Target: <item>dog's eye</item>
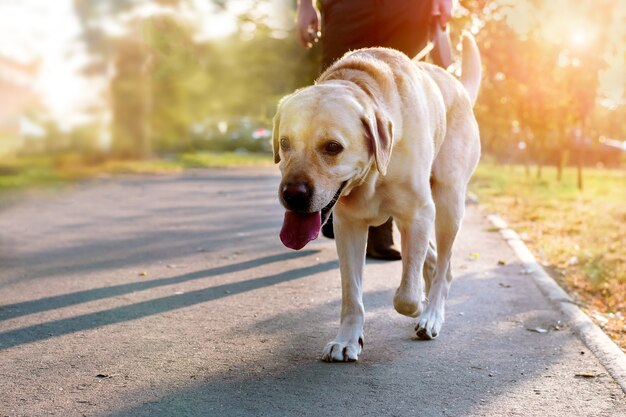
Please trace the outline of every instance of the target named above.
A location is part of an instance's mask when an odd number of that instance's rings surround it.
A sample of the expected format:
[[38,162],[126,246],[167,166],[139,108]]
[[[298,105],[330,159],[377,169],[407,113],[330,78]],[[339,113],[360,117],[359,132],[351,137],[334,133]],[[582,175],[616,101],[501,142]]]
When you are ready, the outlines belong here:
[[324,152],[330,155],[336,155],[343,151],[343,147],[340,143],[333,141],[329,142],[324,145]]
[[284,137],[283,137],[281,138],[280,139],[280,147],[284,150],[286,150],[290,148],[290,143],[288,138]]

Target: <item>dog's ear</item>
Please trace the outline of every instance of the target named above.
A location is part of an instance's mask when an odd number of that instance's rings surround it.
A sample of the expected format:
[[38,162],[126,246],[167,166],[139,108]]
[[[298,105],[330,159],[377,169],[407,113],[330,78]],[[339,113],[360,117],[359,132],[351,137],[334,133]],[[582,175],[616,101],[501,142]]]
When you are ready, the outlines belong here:
[[272,144],[274,160],[275,164],[280,162],[279,147],[279,135],[280,113],[280,106],[279,106],[275,115],[273,119]]
[[391,155],[393,142],[393,122],[378,111],[374,113],[374,117],[363,116],[361,119],[365,132],[366,139],[374,156],[377,169],[382,176],[386,175],[387,169]]

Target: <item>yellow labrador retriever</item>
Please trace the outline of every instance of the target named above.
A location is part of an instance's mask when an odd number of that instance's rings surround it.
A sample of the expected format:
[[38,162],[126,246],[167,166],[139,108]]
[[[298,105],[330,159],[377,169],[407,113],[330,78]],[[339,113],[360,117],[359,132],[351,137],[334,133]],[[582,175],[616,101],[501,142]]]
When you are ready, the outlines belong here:
[[[362,287],[368,227],[380,225],[393,215],[400,232],[403,269],[401,281],[393,300],[395,309],[401,314],[419,318],[416,327],[417,337],[430,340],[439,334],[444,320],[444,308],[451,281],[451,250],[462,220],[467,184],[477,164],[480,153],[479,131],[472,109],[479,89],[481,70],[479,51],[471,34],[465,33],[463,38],[462,73],[460,82],[443,69],[426,63],[413,61],[400,52],[385,48],[369,48],[350,52],[327,69],[313,85],[297,91],[281,100],[274,120],[273,135],[274,160],[279,164],[282,176],[278,195],[286,211],[280,238],[288,248],[300,249],[317,236],[330,211],[334,209],[334,227],[342,281],[342,308],[338,335],[323,348],[322,359],[326,361],[356,361],[363,346],[364,307],[362,301]],[[434,227],[436,250],[429,243]]]

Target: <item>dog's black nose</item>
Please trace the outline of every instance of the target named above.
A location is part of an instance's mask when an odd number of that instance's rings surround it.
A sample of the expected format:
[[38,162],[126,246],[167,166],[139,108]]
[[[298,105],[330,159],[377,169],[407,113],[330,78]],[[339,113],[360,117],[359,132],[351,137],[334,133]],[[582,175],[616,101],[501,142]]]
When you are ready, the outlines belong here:
[[296,183],[290,182],[283,185],[281,192],[282,198],[286,208],[296,211],[306,211],[309,209],[312,192],[311,187],[305,183],[301,182]]

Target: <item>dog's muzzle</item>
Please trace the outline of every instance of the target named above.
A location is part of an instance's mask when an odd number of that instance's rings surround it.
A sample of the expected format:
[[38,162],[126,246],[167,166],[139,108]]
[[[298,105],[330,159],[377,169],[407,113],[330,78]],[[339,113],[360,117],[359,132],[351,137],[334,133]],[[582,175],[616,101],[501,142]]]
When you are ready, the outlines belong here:
[[[336,204],[347,182],[343,182],[331,200],[322,210],[314,212],[299,211],[287,209],[285,215],[280,233],[280,239],[286,247],[296,250],[303,248],[309,242],[317,238],[319,234],[321,227],[328,219],[332,210]],[[285,206],[292,206],[294,201],[293,198],[305,194],[305,189],[302,187],[296,187],[292,189],[287,189],[290,187],[283,187],[280,197],[284,197],[285,191],[292,191],[292,193],[287,192],[288,201],[285,202]]]

